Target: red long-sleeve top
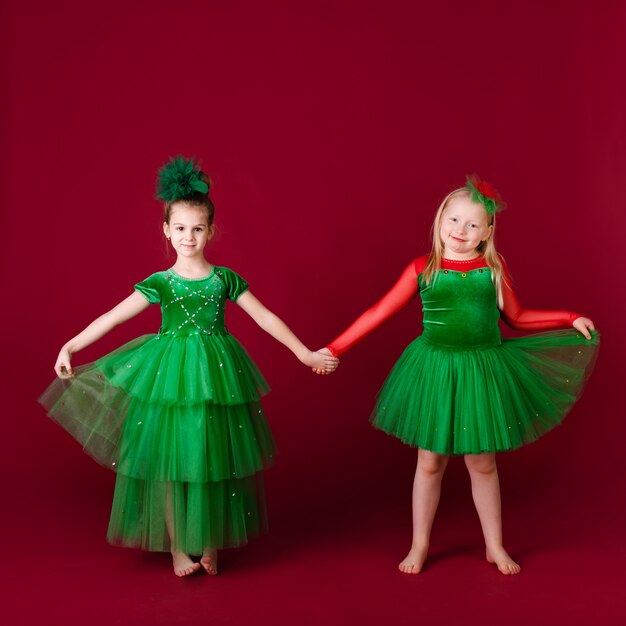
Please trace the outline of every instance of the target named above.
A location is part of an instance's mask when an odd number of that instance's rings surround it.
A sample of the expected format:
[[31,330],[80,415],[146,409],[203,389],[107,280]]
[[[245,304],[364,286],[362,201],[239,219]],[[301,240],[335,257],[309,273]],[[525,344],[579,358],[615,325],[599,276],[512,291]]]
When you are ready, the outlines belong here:
[[[409,304],[419,292],[418,277],[425,268],[428,256],[426,255],[417,258],[406,267],[393,287],[375,304],[358,318],[340,335],[326,347],[336,356],[340,356]],[[502,284],[503,306],[501,310],[501,317],[511,327],[520,330],[539,330],[552,329],[571,325],[580,315],[569,311],[539,310],[527,309],[522,306],[512,288],[512,282],[504,260],[500,257],[504,274]],[[467,271],[487,267],[484,257],[478,257],[464,262],[442,258],[441,271]]]

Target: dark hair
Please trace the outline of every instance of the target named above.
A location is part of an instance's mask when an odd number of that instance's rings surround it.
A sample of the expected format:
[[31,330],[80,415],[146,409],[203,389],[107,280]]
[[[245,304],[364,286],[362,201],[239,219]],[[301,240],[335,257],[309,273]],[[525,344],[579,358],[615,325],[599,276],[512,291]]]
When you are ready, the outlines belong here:
[[[194,207],[202,207],[206,210],[208,223],[209,228],[213,224],[215,209],[214,205],[209,197],[208,193],[203,193],[198,191],[194,191],[187,197],[165,202],[164,209],[164,219],[165,223],[169,224],[171,215],[172,206],[177,203],[187,204]],[[206,173],[200,171],[200,179],[207,184],[208,187],[211,188],[211,183],[210,179]]]

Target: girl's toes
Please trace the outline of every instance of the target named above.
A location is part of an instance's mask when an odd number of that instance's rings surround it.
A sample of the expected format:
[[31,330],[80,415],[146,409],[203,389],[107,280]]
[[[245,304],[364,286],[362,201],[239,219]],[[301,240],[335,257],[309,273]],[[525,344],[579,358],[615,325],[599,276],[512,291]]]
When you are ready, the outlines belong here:
[[217,571],[216,556],[205,556],[201,558],[200,564],[205,570],[207,574],[212,575],[217,575]]

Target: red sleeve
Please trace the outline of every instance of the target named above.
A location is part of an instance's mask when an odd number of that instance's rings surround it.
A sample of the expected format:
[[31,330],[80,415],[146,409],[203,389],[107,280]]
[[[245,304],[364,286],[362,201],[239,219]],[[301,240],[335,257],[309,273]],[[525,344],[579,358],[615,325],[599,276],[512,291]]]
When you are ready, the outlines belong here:
[[418,291],[417,277],[424,267],[426,257],[420,257],[409,264],[402,273],[397,282],[385,296],[353,322],[343,333],[330,343],[327,347],[335,356],[340,356],[368,335],[412,301]]
[[505,322],[511,327],[520,330],[541,330],[558,328],[571,325],[581,315],[568,311],[554,311],[525,309],[518,300],[512,288],[512,282],[507,268],[502,258],[500,257],[503,267],[502,296],[503,294],[503,307],[501,315]]

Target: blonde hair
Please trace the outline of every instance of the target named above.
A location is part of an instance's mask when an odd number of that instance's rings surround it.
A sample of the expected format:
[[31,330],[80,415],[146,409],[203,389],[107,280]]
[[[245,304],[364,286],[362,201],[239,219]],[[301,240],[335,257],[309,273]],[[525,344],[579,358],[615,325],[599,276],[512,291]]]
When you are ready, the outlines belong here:
[[[452,199],[458,197],[466,197],[471,199],[471,193],[465,186],[450,192],[444,199],[438,209],[433,223],[432,232],[433,246],[422,275],[426,285],[436,281],[437,275],[441,268],[441,263],[444,256],[444,246],[439,234],[443,214]],[[503,309],[502,284],[505,280],[503,267],[499,256],[495,248],[494,239],[496,221],[495,214],[490,215],[485,211],[488,222],[492,229],[490,236],[475,249],[483,256],[487,265],[491,270],[492,279],[497,295],[498,308]]]

